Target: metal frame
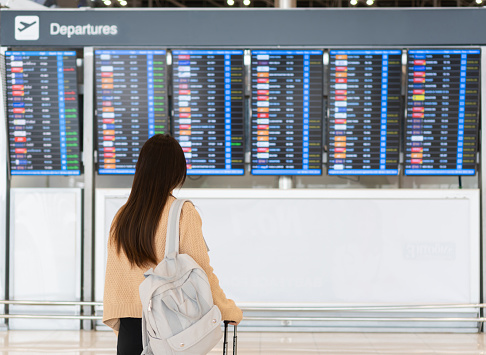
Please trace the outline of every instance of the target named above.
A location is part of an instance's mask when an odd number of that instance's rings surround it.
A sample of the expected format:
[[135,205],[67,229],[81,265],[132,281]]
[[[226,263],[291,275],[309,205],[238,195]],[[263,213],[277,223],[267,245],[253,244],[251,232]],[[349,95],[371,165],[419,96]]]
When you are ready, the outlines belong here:
[[[83,287],[82,296],[82,301],[92,301],[94,294],[94,236],[93,232],[94,224],[94,152],[93,140],[94,126],[93,120],[94,114],[93,96],[94,56],[93,47],[85,47],[84,52],[84,115],[83,155],[84,175],[83,208],[83,240],[82,253],[83,257],[82,264],[82,283]],[[92,306],[84,306],[81,314],[91,316],[95,313]],[[82,329],[88,330],[93,329],[94,325],[90,319],[86,320],[82,322]]]
[[[367,306],[348,306],[344,307],[338,306],[331,306],[323,307],[319,306],[313,307],[283,307],[253,306],[250,305],[246,306],[239,304],[244,311],[307,311],[345,311],[349,310],[356,311],[366,311],[370,310],[377,311],[402,310],[407,310],[411,309],[416,310],[442,309],[465,308],[486,308],[486,304],[480,303],[476,304],[445,304],[405,305]],[[24,305],[37,306],[77,306],[103,306],[103,302],[67,301],[38,301],[16,300],[0,300],[0,304]]]
[[[0,214],[0,245],[5,246],[5,252],[0,257],[0,270],[3,271],[3,275],[0,275],[0,289],[3,289],[4,294],[1,297],[9,298],[9,229],[8,217],[9,213],[9,191],[8,168],[8,154],[0,154],[0,210],[5,212]],[[6,153],[8,153],[7,128],[8,119],[7,118],[7,104],[4,98],[6,98],[5,87],[3,81],[0,84],[0,114],[2,118],[0,125],[0,147],[4,148]],[[0,47],[1,60],[7,50],[6,47]],[[8,311],[8,305],[4,305],[4,310],[6,314]],[[8,323],[0,324],[0,327],[7,326]],[[4,78],[5,73],[2,73],[0,77]]]
[[[486,226],[485,222],[486,214],[486,88],[481,91],[481,111],[480,138],[479,136],[481,150],[485,149],[485,152],[480,154],[480,164],[478,173],[479,175],[479,186],[481,193],[480,205],[481,215],[480,221],[481,235],[481,247],[479,251],[481,258],[481,278],[480,282],[481,288],[480,295],[482,303],[486,298],[486,264],[483,259],[486,255],[486,244],[485,240],[486,236]],[[482,65],[481,76],[481,86],[486,85],[486,45],[481,48],[481,61]],[[484,309],[482,309],[482,316],[484,317],[486,313]],[[484,331],[484,326],[482,330]]]
[[[416,311],[432,309],[441,310],[445,310],[465,308],[471,309],[478,308],[482,309],[486,308],[486,304],[446,304],[442,305],[422,305],[406,306],[402,305],[374,306],[322,307],[298,307],[290,308],[268,307],[264,308],[260,307],[242,307],[242,311],[257,311],[261,310],[270,311],[317,312],[324,312],[343,311],[348,312],[371,311],[379,312],[379,311],[402,310]],[[481,323],[486,322],[486,318],[481,316],[475,317],[334,317],[286,316],[282,317],[262,316],[258,317],[250,316],[242,319],[249,321],[337,321],[390,322],[402,321],[407,322],[476,322]],[[35,315],[13,314],[4,315],[0,314],[0,318],[32,319],[77,319],[85,321],[90,321],[101,320],[103,316],[47,315]],[[102,302],[60,302],[38,301],[0,301],[0,304],[43,306],[102,306]]]
[[[239,188],[183,188],[174,190],[174,196],[178,198],[232,199],[253,199],[257,198],[276,199],[302,198],[317,199],[389,199],[393,198],[406,199],[415,199],[419,198],[434,199],[470,199],[479,206],[479,189],[368,189],[364,188],[360,189],[292,189],[283,191],[276,188],[263,188],[259,189]],[[128,198],[131,188],[96,188],[97,199],[95,207],[102,207],[98,199],[106,196],[120,198]],[[476,212],[479,217],[479,207]]]

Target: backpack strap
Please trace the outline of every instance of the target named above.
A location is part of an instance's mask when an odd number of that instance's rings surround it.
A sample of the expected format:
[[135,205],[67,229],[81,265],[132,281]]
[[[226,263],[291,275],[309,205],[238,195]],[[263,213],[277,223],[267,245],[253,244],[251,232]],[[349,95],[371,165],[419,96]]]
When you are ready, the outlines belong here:
[[165,255],[166,259],[171,253],[179,254],[179,228],[180,216],[184,203],[191,201],[184,199],[176,199],[171,205],[168,218],[167,231],[166,238]]

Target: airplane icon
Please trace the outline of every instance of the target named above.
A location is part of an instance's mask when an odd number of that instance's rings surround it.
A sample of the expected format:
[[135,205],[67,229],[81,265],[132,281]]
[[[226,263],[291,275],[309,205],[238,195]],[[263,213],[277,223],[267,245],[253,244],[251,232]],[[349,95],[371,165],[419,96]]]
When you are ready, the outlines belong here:
[[39,29],[40,21],[39,16],[15,16],[15,40],[19,40],[22,41],[26,40],[30,41],[34,41],[39,39],[39,33],[40,27]]
[[20,22],[20,23],[23,27],[22,28],[18,28],[19,32],[21,32],[27,29],[37,23],[37,21],[35,21],[31,23],[24,22]]

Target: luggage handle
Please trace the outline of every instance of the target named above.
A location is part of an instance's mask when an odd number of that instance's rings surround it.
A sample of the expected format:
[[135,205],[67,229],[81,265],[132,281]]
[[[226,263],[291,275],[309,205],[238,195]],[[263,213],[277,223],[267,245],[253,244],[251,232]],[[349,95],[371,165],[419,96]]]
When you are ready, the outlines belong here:
[[[231,322],[229,321],[224,321],[224,334],[223,351],[223,355],[229,355],[228,350],[228,343],[227,338],[228,324]],[[237,327],[235,324],[234,328],[233,343],[233,355],[237,355]]]

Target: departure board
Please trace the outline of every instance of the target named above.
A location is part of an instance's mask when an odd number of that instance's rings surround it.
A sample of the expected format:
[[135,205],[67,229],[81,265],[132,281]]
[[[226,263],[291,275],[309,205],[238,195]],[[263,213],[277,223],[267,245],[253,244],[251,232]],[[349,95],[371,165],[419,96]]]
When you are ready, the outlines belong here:
[[475,175],[478,130],[479,97],[480,91],[480,49],[449,49],[447,50],[409,50],[408,55],[406,140],[405,175]]
[[401,93],[401,60],[402,52],[398,50],[330,50],[330,57],[329,132],[329,175],[398,175],[400,135],[399,137],[401,109],[400,99]]
[[76,53],[72,51],[6,51],[6,77],[10,165],[11,175],[80,175],[80,152],[77,77],[76,72]]
[[244,175],[244,110],[244,59],[242,50],[173,50],[173,92],[174,108],[173,127],[174,137],[178,140],[184,151],[187,163],[187,175]]
[[134,174],[140,150],[145,142],[155,134],[169,133],[168,118],[166,60],[166,50],[95,50],[96,110],[98,150],[98,174]]
[[323,104],[323,51],[317,50],[255,50],[251,52],[252,61],[251,66],[252,111],[251,128],[251,171],[253,175],[322,175],[322,126]]

